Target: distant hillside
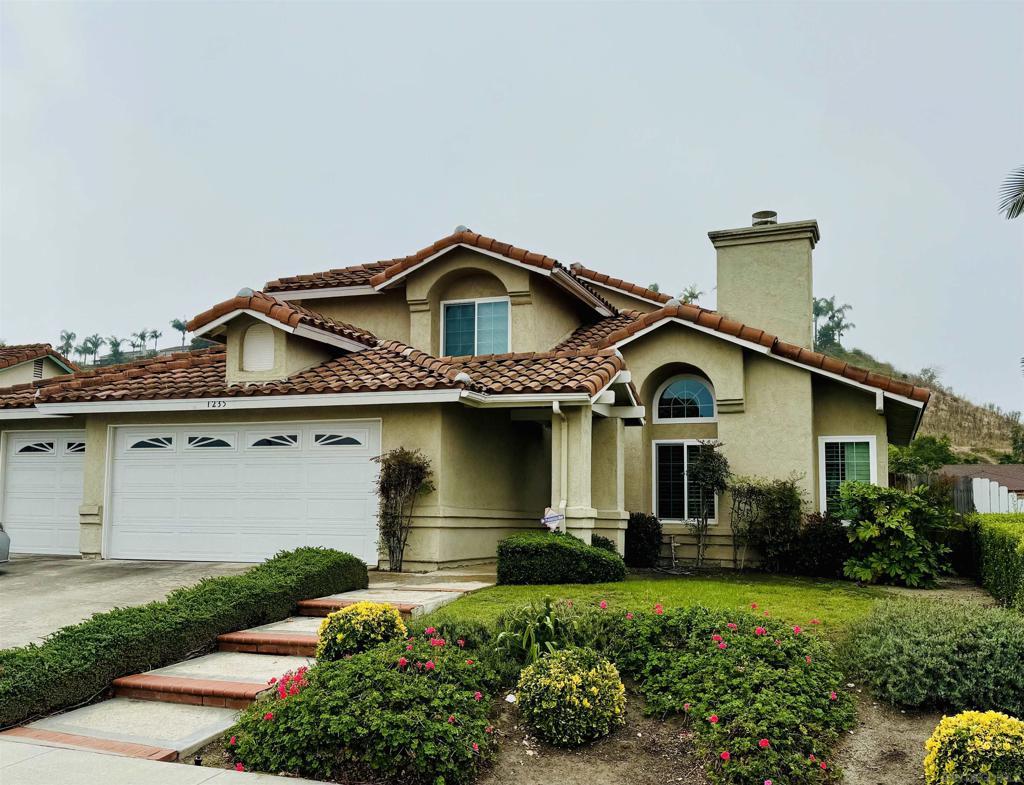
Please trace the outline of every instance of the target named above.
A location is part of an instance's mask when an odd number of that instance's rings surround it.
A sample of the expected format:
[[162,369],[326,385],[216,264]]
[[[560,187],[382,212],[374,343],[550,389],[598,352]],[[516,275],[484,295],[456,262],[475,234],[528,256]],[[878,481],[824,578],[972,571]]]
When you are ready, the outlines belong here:
[[837,358],[863,368],[929,388],[934,392],[925,413],[918,435],[949,436],[956,451],[965,455],[972,454],[987,462],[995,462],[1000,454],[1010,451],[1010,429],[1015,421],[1013,414],[1004,412],[994,405],[979,406],[967,400],[933,378],[904,372],[858,349],[848,350],[834,346],[827,353]]

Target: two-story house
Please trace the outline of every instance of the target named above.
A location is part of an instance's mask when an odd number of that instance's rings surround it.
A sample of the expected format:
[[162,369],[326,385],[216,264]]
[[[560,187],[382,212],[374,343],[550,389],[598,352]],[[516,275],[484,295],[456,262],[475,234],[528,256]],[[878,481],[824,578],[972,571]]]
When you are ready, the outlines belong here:
[[[410,256],[271,281],[260,291],[245,290],[192,319],[189,328],[221,346],[34,382],[31,392],[0,390],[2,520],[17,551],[21,542],[48,543],[47,550],[91,557],[255,561],[280,549],[308,544],[340,548],[378,564],[374,455],[397,446],[419,449],[432,461],[436,489],[418,502],[405,563],[410,570],[493,559],[499,538],[535,527],[547,506],[564,513],[567,531],[586,540],[599,533],[622,545],[629,511],[653,511],[669,533],[683,535],[694,504],[685,469],[700,440],[719,439],[737,475],[798,478],[810,506],[824,510],[844,478],[886,483],[887,444],[904,444],[914,437],[929,391],[847,365],[812,350],[812,252],[820,237],[816,221],[780,223],[764,215],[753,226],[709,233],[717,255],[718,311],[681,303],[661,293],[479,235],[464,227]],[[720,500],[709,559],[725,562],[731,555],[727,500]],[[40,503],[31,510],[22,502],[35,494]]]

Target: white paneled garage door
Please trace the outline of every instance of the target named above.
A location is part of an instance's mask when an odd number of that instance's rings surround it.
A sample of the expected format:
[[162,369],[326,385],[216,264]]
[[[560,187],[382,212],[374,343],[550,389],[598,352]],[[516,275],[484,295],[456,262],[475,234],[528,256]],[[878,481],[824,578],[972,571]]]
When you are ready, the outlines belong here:
[[79,554],[79,509],[83,491],[83,468],[86,445],[84,431],[36,431],[6,434],[6,451],[3,476],[2,522],[11,539],[11,550],[15,552],[50,554]]
[[325,546],[349,552],[373,565],[377,564],[377,501],[374,486],[377,465],[370,460],[380,453],[380,423],[376,421],[334,421],[310,423],[264,423],[214,427],[116,427],[110,499],[109,558],[176,560],[260,561],[280,550],[304,546]]

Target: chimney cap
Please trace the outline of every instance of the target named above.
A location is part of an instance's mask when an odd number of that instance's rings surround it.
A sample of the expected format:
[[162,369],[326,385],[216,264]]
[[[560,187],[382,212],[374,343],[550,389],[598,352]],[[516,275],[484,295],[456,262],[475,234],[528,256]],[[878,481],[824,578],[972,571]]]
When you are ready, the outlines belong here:
[[778,224],[778,213],[773,210],[763,210],[752,213],[752,226],[769,225]]

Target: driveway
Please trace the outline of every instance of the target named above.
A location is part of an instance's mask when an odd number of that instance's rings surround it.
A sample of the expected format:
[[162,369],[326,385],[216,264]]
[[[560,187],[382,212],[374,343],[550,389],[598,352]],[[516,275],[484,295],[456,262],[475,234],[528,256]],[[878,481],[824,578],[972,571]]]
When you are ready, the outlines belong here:
[[0,648],[24,645],[39,640],[60,628],[83,620],[95,613],[162,599],[173,589],[193,584],[206,577],[236,574],[254,566],[250,564],[223,562],[199,562],[84,560],[76,557],[32,556],[13,556],[9,563],[0,565]]

